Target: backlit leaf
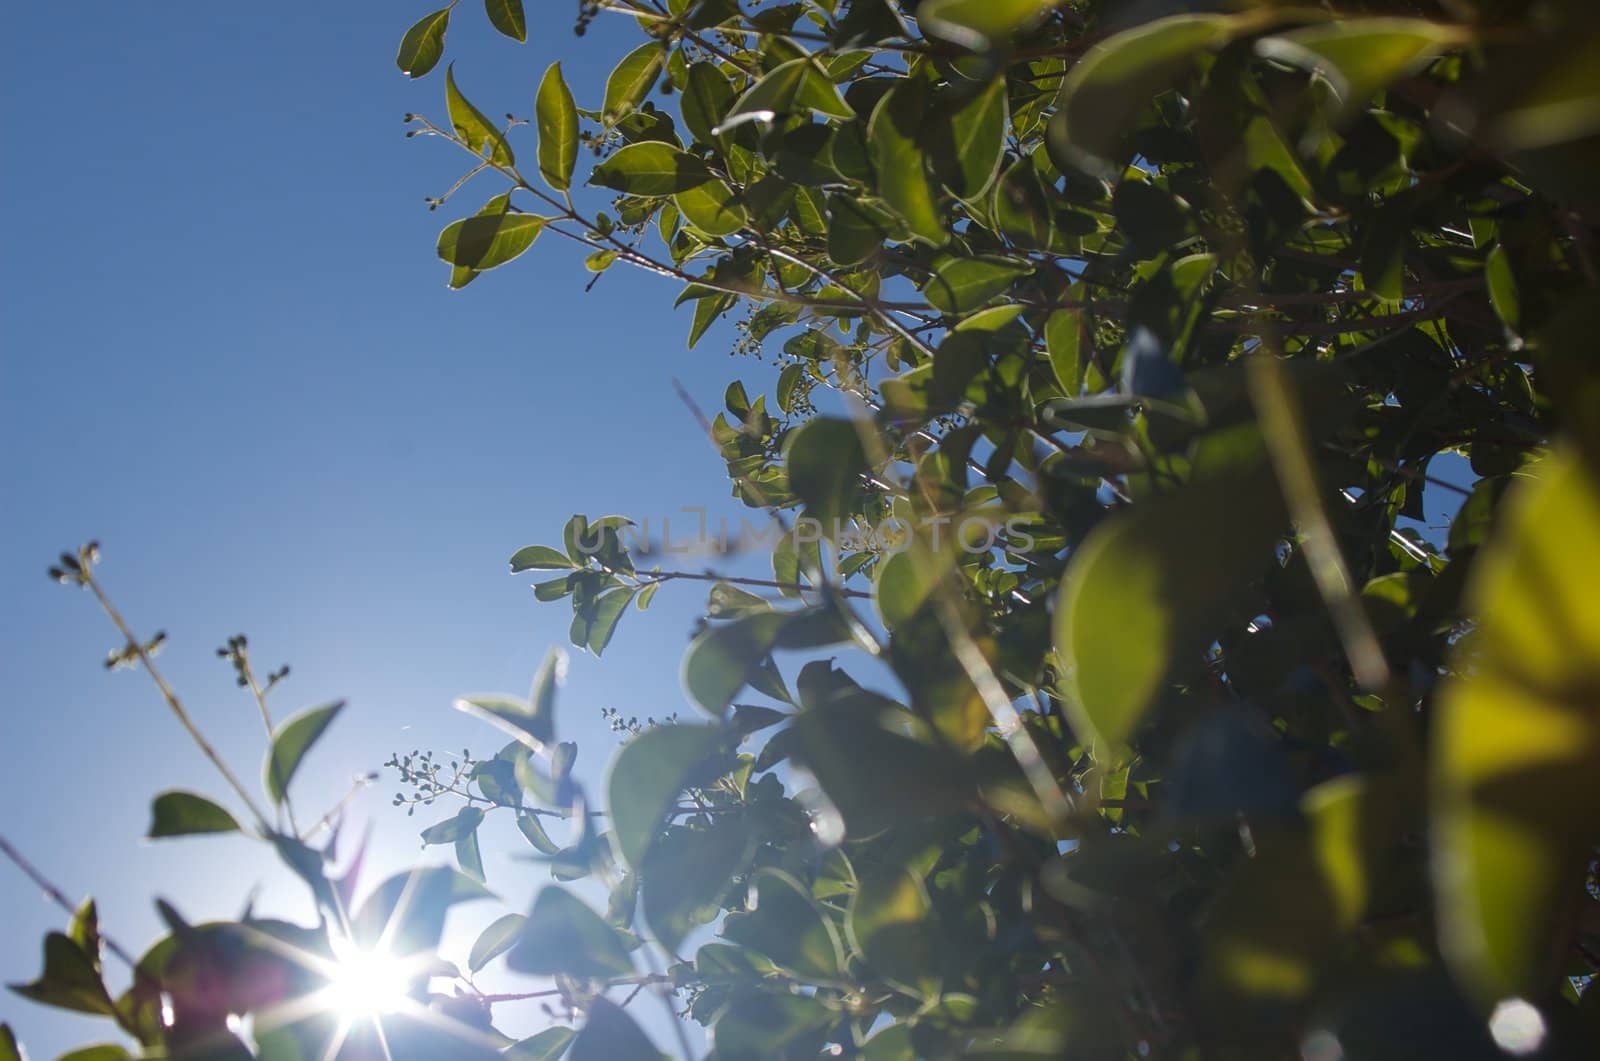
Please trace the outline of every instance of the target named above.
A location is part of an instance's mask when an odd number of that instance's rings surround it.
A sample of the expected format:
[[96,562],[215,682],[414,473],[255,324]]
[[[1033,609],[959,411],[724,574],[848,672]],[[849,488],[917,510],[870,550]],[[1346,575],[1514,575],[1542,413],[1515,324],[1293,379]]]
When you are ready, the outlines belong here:
[[563,191],[569,188],[576,160],[579,138],[579,122],[574,99],[557,62],[551,64],[542,78],[536,97],[535,109],[538,133],[538,158],[541,175],[552,188]]
[[527,974],[551,976],[559,974],[598,979],[630,975],[633,966],[621,937],[602,917],[565,889],[551,885],[541,891],[519,937],[507,955],[507,965],[513,971]]
[[696,778],[696,772],[724,745],[724,735],[714,726],[662,725],[644,731],[625,745],[612,765],[608,786],[609,808],[612,818],[612,834],[625,865],[638,870],[683,789]]
[[303,758],[344,706],[344,701],[337,701],[299,714],[277,728],[274,733],[265,771],[265,779],[267,790],[274,803],[283,803],[290,782],[298,769]]
[[454,132],[474,154],[487,158],[497,165],[508,166],[515,162],[511,150],[503,135],[460,91],[454,79],[452,66],[447,69],[446,80],[447,108]]
[[152,820],[146,836],[152,839],[176,836],[240,831],[240,825],[227,810],[204,797],[186,791],[170,791],[157,796],[152,805]]
[[1437,703],[1430,765],[1435,821],[1435,887],[1446,957],[1457,974],[1485,1005],[1507,997],[1538,998],[1555,980],[1564,912],[1582,889],[1583,871],[1600,829],[1600,701],[1600,570],[1590,561],[1600,549],[1600,487],[1576,454],[1566,449],[1527,469],[1500,525],[1479,556],[1467,594],[1478,628],[1452,661],[1456,674],[1443,686]]
[[451,8],[447,7],[425,16],[408,29],[401,42],[396,58],[396,64],[402,72],[413,78],[420,78],[430,72],[442,57]]

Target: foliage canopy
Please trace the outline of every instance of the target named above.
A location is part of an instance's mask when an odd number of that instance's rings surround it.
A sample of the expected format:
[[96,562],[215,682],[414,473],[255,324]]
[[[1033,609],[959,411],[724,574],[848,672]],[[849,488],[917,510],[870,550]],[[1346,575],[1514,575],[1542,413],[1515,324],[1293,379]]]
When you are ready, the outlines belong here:
[[[493,1054],[495,1005],[469,979],[492,960],[553,983],[575,1021],[508,1048],[513,1058],[655,1056],[626,1006],[642,988],[676,998],[721,1058],[1218,1056],[1495,1057],[1500,1049],[1584,1057],[1599,1033],[1600,915],[1593,864],[1600,832],[1600,289],[1595,240],[1600,213],[1600,16],[1583,0],[1125,5],[1069,0],[612,1],[580,4],[579,32],[605,11],[636,19],[641,38],[586,109],[550,66],[525,117],[494,123],[445,68],[443,119],[410,116],[415,130],[462,147],[497,193],[438,237],[452,288],[514,261],[548,232],[583,246],[591,273],[632,265],[679,284],[691,346],[735,313],[739,350],[776,359],[773,402],[733,384],[708,431],[742,503],[777,523],[770,580],[666,570],[628,519],[572,517],[559,543],[517,550],[511,570],[538,573],[537,599],[571,603],[573,645],[598,655],[665,582],[713,582],[682,682],[701,720],[631,725],[599,799],[576,783],[556,715],[556,655],[529,693],[459,702],[512,739],[488,760],[393,759],[417,801],[463,800],[423,841],[453,847],[459,865],[385,883],[360,905],[277,806],[336,704],[272,728],[268,814],[227,774],[250,820],[190,792],[157,798],[151,836],[255,829],[305,878],[328,916],[319,930],[257,921],[171,928],[119,999],[105,991],[92,905],[50,941],[33,999],[110,1016],[147,1046],[186,1056],[250,1055],[224,1018],[255,1015],[255,1057],[324,1057],[334,1023],[283,1004],[318,992],[339,933],[427,955],[450,905],[484,896],[477,833],[493,819],[512,820],[555,881],[485,931],[452,995],[426,993],[428,965],[415,965],[415,1008],[386,1021],[394,1057]],[[421,79],[442,63],[455,3],[405,33],[396,64]],[[490,0],[486,15],[508,39],[527,39],[523,4]],[[57,573],[101,593],[84,553]],[[185,991],[197,966],[227,990]],[[345,1056],[375,1048],[358,1028]]]

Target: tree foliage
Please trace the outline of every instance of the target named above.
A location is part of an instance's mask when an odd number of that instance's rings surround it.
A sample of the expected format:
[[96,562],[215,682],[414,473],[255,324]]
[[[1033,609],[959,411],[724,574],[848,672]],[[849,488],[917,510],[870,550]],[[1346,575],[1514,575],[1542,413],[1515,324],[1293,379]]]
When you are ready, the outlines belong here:
[[[482,895],[479,830],[513,822],[553,879],[479,938],[470,963],[553,980],[575,1021],[508,1048],[507,1057],[634,1058],[657,1052],[626,1007],[645,988],[675,999],[721,1058],[1323,1056],[1584,1056],[1596,1041],[1600,931],[1594,860],[1600,833],[1600,361],[1596,361],[1600,20],[1583,0],[1125,5],[1072,0],[617,1],[580,4],[579,31],[607,11],[635,20],[641,37],[584,109],[554,64],[538,79],[531,117],[492,123],[447,67],[443,119],[413,115],[414,130],[464,148],[495,194],[439,236],[452,288],[515,260],[548,231],[584,247],[590,272],[634,265],[678,285],[691,347],[732,314],[740,348],[778,361],[772,403],[734,383],[708,432],[753,520],[772,521],[771,579],[659,569],[646,527],[574,515],[558,542],[514,553],[540,601],[571,603],[573,645],[598,654],[665,583],[711,582],[705,617],[683,662],[695,722],[616,720],[626,739],[597,801],[572,776],[577,747],[559,740],[554,657],[528,696],[469,697],[457,705],[512,738],[488,760],[395,757],[412,808],[458,797],[462,807],[422,832],[461,866],[383,885],[360,909],[276,806],[335,706],[276,728],[266,778],[275,813],[250,823],[189,792],[158,797],[151,835],[250,828],[275,845],[329,912],[321,931],[260,922],[171,928],[120,1001],[102,987],[93,929],[52,936],[30,998],[112,1016],[141,1042],[184,1054],[189,1032],[320,990],[316,962],[284,965],[276,940],[322,955],[347,919],[354,938],[401,913],[407,954],[436,946],[445,908]],[[449,1022],[414,1021],[388,1043],[397,1058],[492,1052],[494,1001],[469,988],[432,998],[417,987],[416,1006]],[[419,79],[441,62],[454,3],[406,32],[396,63]],[[229,987],[163,1025],[149,1002],[205,962]],[[259,1057],[321,1056],[328,1018],[318,1013],[255,1040]],[[512,40],[528,35],[522,3],[488,3],[488,19]],[[96,587],[80,556],[62,578]]]

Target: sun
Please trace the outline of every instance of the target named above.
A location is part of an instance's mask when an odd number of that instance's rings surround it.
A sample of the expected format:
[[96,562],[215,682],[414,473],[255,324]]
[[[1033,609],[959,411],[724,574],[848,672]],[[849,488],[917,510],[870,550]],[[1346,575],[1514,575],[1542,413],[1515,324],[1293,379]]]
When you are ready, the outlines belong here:
[[409,1000],[410,976],[404,960],[378,952],[364,950],[352,944],[335,946],[334,961],[326,973],[329,983],[322,993],[326,1009],[349,1021],[358,1021],[396,1012],[405,1006]]

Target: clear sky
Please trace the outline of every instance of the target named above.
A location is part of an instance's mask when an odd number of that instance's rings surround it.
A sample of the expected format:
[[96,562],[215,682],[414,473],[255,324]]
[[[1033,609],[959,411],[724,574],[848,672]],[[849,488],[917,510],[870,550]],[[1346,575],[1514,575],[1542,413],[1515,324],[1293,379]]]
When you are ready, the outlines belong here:
[[[237,915],[256,882],[267,882],[260,909],[300,912],[297,893],[251,842],[235,839],[143,843],[150,795],[176,786],[227,795],[141,675],[100,668],[116,638],[85,595],[48,583],[44,571],[59,550],[98,537],[106,584],[139,630],[171,632],[161,663],[213,740],[242,774],[259,777],[264,735],[213,648],[246,631],[261,666],[294,665],[275,706],[281,714],[342,696],[352,705],[309,760],[297,785],[302,807],[323,808],[398,748],[494,750],[496,736],[447,706],[464,691],[523,691],[548,645],[566,642],[567,606],[538,604],[505,560],[521,544],[556,541],[569,513],[654,515],[701,503],[737,516],[719,460],[670,389],[676,376],[713,412],[728,378],[770,390],[770,367],[729,357],[726,330],[685,352],[688,310],[673,312],[671,284],[617,268],[587,294],[578,249],[547,236],[522,260],[453,293],[432,248],[438,229],[501,189],[484,180],[436,215],[422,204],[461,173],[464,156],[440,140],[404,140],[403,112],[443,113],[442,70],[413,85],[392,64],[397,39],[430,2],[128,3],[22,4],[9,12],[0,185],[0,365],[0,758],[5,790],[0,829],[72,896],[95,895],[107,931],[137,952],[158,936],[151,896],[166,896],[191,918]],[[582,40],[570,32],[575,5],[534,3],[528,46],[495,37],[477,4],[463,4],[448,41],[463,89],[489,114],[529,113],[540,72],[560,57],[581,105],[596,106],[608,65],[636,42],[633,28],[606,17]],[[613,746],[598,709],[661,715],[682,707],[677,668],[701,591],[662,592],[649,615],[630,614],[604,660],[574,659],[558,725],[580,743],[583,774],[596,782]],[[17,872],[0,864],[0,980],[32,979],[43,933],[65,920]],[[56,1015],[4,992],[0,1011],[38,1058],[113,1035],[109,1024]],[[355,816],[374,820],[383,869],[449,853],[417,850],[419,825],[388,806],[392,781],[363,797]],[[513,909],[525,909],[544,873],[509,861],[522,844],[508,828],[486,846],[489,877]]]

